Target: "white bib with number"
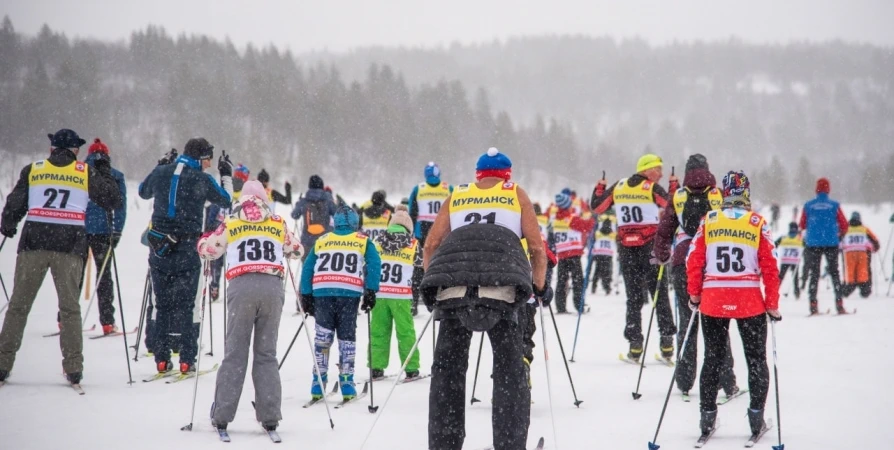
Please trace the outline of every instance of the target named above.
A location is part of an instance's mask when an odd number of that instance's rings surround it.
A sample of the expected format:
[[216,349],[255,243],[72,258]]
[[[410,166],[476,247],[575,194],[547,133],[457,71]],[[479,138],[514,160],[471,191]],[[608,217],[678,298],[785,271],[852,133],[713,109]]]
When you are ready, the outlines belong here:
[[858,251],[860,252],[871,251],[872,247],[864,227],[860,226],[851,226],[848,230],[842,240],[841,245],[842,250],[846,253],[851,252]]
[[626,179],[621,179],[615,187],[613,193],[613,199],[619,228],[630,226],[657,225],[659,221],[659,207],[654,201],[653,195],[654,183],[646,181],[637,186],[629,186]]
[[443,203],[450,194],[449,186],[445,183],[436,186],[432,186],[426,183],[422,183],[418,187],[416,195],[416,201],[418,209],[417,221],[424,222],[434,222]]
[[606,234],[596,233],[595,238],[591,252],[592,256],[613,256],[614,254],[615,233]]
[[232,215],[226,222],[226,228],[228,244],[226,256],[227,260],[226,278],[229,280],[246,273],[264,272],[273,269],[283,272],[283,245],[285,240],[283,220],[278,216],[271,216],[262,222],[248,222]]
[[570,227],[571,219],[567,218],[565,219],[556,219],[553,224],[553,229],[554,237],[557,253],[560,254],[583,249],[582,232],[575,230]]
[[65,167],[57,167],[45,160],[33,163],[29,174],[28,221],[67,225],[84,226],[87,206],[89,202],[88,177],[89,171],[86,163],[76,161]]
[[386,299],[395,299],[410,300],[413,298],[412,283],[413,266],[417,249],[417,244],[414,239],[409,247],[401,249],[397,252],[385,252],[377,245],[381,257],[382,267],[380,282],[380,288],[376,297]]
[[460,185],[455,188],[450,201],[450,220],[451,230],[455,230],[463,226],[475,223],[485,223],[499,225],[512,230],[520,239],[522,235],[521,224],[521,209],[517,193],[517,185],[512,182],[505,182],[486,189],[480,189],[474,184]]
[[362,293],[364,287],[362,276],[364,259],[368,238],[364,233],[356,233],[348,235],[338,235],[334,233],[329,233],[316,240],[315,247],[316,260],[312,282],[313,289],[341,289]]
[[707,261],[705,268],[704,288],[760,288],[760,281],[758,251],[764,222],[762,217],[752,212],[746,212],[737,217],[729,217],[740,213],[735,210],[715,211],[708,212],[705,218],[704,231]]

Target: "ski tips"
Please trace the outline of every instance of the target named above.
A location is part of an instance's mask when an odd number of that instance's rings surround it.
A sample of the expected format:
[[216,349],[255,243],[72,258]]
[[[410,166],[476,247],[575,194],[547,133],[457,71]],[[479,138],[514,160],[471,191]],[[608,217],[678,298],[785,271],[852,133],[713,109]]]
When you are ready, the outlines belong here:
[[654,443],[650,442],[648,444],[648,449],[651,450],[657,450],[661,447],[660,446]]
[[188,425],[181,427],[180,431],[192,431],[193,427],[193,423],[188,424]]
[[640,394],[635,392],[631,394],[634,400],[637,400],[642,397],[642,394]]
[[775,450],[784,450],[784,444],[779,444],[781,445],[773,446],[772,445],[772,449]]

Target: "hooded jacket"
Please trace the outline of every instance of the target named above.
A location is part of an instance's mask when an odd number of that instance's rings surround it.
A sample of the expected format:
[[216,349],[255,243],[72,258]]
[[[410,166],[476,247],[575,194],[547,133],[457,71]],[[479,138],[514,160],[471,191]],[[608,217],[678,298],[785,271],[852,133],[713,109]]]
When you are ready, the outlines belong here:
[[[335,215],[337,207],[331,195],[323,189],[312,188],[307,191],[296,203],[291,215],[293,219],[297,220],[305,215],[310,203],[313,202],[324,202],[330,218]],[[309,234],[304,227],[302,227],[301,242],[304,247],[311,247],[318,237],[324,234],[332,231],[331,219],[330,222],[324,225],[325,232],[317,236]]]
[[[214,231],[206,233],[198,240],[197,247],[200,258],[204,260],[215,260],[226,254],[228,248],[227,221],[223,221]],[[230,217],[253,223],[265,222],[270,217],[278,217],[273,214],[265,201],[252,195],[241,196],[239,203],[234,208]],[[295,259],[303,255],[304,251],[297,239],[283,221],[282,225],[284,234],[283,253],[284,258]],[[261,270],[251,270],[247,272],[270,274],[281,278],[285,275],[281,269],[265,268]]]
[[[42,250],[76,254],[86,259],[86,226],[64,225],[30,221],[25,221],[19,241],[18,252],[37,250]],[[32,165],[30,164],[21,169],[20,176],[13,190],[7,197],[2,213],[2,221],[0,225],[4,229],[13,229],[27,215],[29,207],[29,181]],[[90,201],[103,208],[112,209],[121,208],[123,204],[120,191],[112,175],[88,166],[88,193]],[[76,161],[76,154],[65,148],[57,148],[52,150],[47,162],[57,167],[65,167]]]
[[[681,226],[678,215],[673,201],[668,201],[660,220],[654,243],[653,254],[660,261],[666,261],[671,258],[671,266],[678,266],[686,263],[686,257],[692,237],[673,243],[677,229]],[[716,187],[716,177],[706,168],[697,168],[686,172],[684,176],[683,186],[693,192],[700,192],[710,188]],[[672,258],[671,256],[671,248],[675,244]]]
[[[92,235],[108,235],[114,232],[120,234],[123,230],[126,219],[126,205],[127,201],[126,192],[126,185],[123,173],[111,167],[111,174],[114,178],[120,192],[122,200],[122,206],[114,210],[112,228],[111,232],[108,227],[107,214],[105,210],[92,201],[88,203],[85,226],[87,234]],[[97,159],[105,159],[111,162],[109,156],[100,152],[96,152],[86,156],[85,163],[93,168]]]

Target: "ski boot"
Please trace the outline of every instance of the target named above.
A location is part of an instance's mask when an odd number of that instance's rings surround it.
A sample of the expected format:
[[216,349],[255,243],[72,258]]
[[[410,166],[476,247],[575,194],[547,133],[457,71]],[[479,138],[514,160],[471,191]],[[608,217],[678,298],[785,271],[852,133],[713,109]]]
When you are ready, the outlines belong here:
[[764,410],[754,410],[749,408],[747,411],[750,427],[752,435],[752,440],[756,440],[766,426],[764,419]]
[[818,308],[818,304],[817,300],[810,300],[809,312],[810,316],[819,314]]
[[844,299],[840,298],[836,300],[836,309],[838,314],[847,314],[849,313],[845,308],[843,304],[843,300]]
[[372,381],[373,380],[377,380],[382,379],[386,376],[383,369],[372,369],[371,374]]
[[740,388],[736,385],[734,385],[732,389],[728,392],[724,389],[727,400],[728,400],[734,397],[740,392]]
[[661,356],[667,360],[672,362],[672,360],[674,353],[674,342],[673,344],[674,336],[660,336],[660,346]]
[[103,335],[109,335],[118,331],[118,329],[114,324],[111,324],[107,325],[102,325],[102,329]]
[[66,375],[66,379],[72,384],[78,384],[81,382],[82,378],[82,372],[74,372],[72,373],[67,373]]
[[529,390],[533,389],[532,388],[532,381],[531,376],[530,361],[525,357],[523,357],[524,367],[525,377]]
[[643,349],[641,344],[631,344],[627,356],[630,360],[638,363],[642,355]]
[[0,371],[0,382],[5,382],[9,375],[9,371],[1,370]]
[[405,374],[406,375],[404,381],[411,381],[415,379],[420,377],[420,372],[417,370],[413,371],[406,371]]
[[714,431],[717,414],[717,410],[712,411],[701,411],[701,418],[699,424],[702,438],[709,436]]
[[345,402],[351,400],[357,396],[357,393],[353,377],[353,374],[339,374],[339,384],[342,395]]
[[173,364],[169,359],[168,361],[164,361],[156,363],[157,371],[159,374],[170,372],[173,368]]
[[228,423],[224,422],[219,423],[212,420],[212,424],[216,430],[220,430],[225,431],[227,430]]
[[276,431],[276,430],[278,426],[278,422],[276,421],[269,421],[271,422],[266,422],[262,423],[262,427],[267,431]]
[[322,383],[320,383],[317,373],[313,375],[313,379],[311,391],[312,399],[317,400],[322,399],[325,390],[325,386],[328,382],[328,374],[324,373],[322,376]]
[[180,364],[180,370],[181,374],[185,375],[190,373],[194,373],[196,372],[196,368],[194,363],[190,363],[182,362]]

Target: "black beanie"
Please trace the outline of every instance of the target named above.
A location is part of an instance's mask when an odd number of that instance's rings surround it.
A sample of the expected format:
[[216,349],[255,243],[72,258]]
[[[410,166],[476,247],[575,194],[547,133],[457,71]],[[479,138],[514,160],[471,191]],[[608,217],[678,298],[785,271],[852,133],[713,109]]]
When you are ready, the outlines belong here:
[[316,175],[312,175],[310,178],[308,186],[309,189],[324,189],[325,185],[323,180],[320,176]]
[[261,169],[257,176],[257,180],[262,183],[267,183],[270,181],[270,177],[268,173],[265,169]]
[[204,138],[191,138],[186,144],[184,151],[185,155],[196,160],[209,160],[213,158],[213,151],[214,147]]
[[704,155],[696,153],[690,156],[686,162],[685,171],[686,172],[697,169],[709,169],[708,163]]

